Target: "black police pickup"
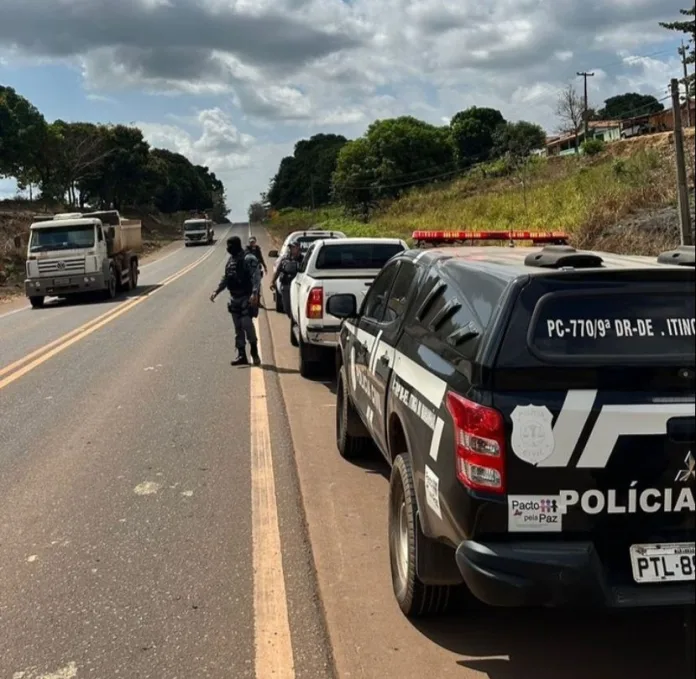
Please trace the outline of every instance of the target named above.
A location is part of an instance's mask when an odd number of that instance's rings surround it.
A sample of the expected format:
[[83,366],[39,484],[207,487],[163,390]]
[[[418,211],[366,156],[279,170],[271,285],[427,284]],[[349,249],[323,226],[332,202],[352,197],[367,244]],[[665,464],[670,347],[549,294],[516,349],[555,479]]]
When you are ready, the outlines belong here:
[[[342,457],[353,458],[377,447],[391,466],[389,497],[389,548],[394,592],[403,613],[413,616],[443,612],[456,591],[496,606],[604,606],[612,608],[693,605],[695,596],[695,345],[694,248],[680,248],[655,259],[578,251],[566,245],[563,234],[414,232],[414,241],[423,246],[392,257],[376,278],[358,311],[353,295],[332,296],[327,312],[343,319],[337,355],[337,444]],[[489,241],[505,238],[506,247],[465,245],[472,239]],[[515,247],[517,240],[532,241],[533,247]]]

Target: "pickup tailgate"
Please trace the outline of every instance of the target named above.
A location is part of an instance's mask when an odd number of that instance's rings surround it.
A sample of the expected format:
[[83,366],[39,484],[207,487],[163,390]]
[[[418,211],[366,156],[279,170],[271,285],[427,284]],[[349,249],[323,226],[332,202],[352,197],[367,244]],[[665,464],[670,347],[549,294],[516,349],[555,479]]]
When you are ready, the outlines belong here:
[[636,271],[579,272],[532,277],[520,291],[509,318],[490,382],[493,406],[502,413],[507,430],[505,468],[507,497],[506,524],[487,527],[513,537],[522,532],[543,540],[576,540],[594,546],[610,583],[617,586],[693,581],[696,567],[694,552],[695,401],[694,348],[696,337],[693,270],[659,269]]
[[[328,299],[335,294],[355,294],[358,308],[374,279],[379,272],[379,268],[359,271],[339,271],[335,270],[313,273],[311,277],[314,287],[321,287],[323,291],[324,315],[320,322],[325,325],[340,325],[341,320],[329,314],[326,310]],[[312,318],[307,322],[312,323]]]

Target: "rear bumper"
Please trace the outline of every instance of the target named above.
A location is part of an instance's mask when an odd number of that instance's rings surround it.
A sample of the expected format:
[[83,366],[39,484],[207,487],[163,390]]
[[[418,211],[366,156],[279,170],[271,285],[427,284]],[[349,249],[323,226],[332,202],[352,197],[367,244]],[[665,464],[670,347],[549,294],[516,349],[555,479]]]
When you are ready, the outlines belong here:
[[306,338],[308,344],[330,348],[334,348],[338,346],[338,341],[340,330],[340,325],[332,325],[330,326],[307,326],[305,330]]
[[591,542],[534,543],[530,542],[484,544],[471,541],[463,541],[456,551],[456,562],[462,577],[473,594],[487,605],[509,607],[523,606],[623,608],[693,605],[696,595],[695,583],[680,583],[614,586],[608,582],[605,570]]
[[27,297],[42,296],[58,296],[106,289],[105,279],[102,272],[96,273],[58,277],[52,277],[25,279],[25,293]]

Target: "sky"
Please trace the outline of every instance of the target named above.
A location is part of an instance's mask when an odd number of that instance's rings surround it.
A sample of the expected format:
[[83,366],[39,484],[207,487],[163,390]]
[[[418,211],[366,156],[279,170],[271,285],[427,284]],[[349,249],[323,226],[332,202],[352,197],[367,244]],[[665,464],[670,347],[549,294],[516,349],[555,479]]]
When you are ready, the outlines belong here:
[[[555,112],[559,92],[570,82],[583,92],[577,70],[596,73],[588,81],[590,105],[599,108],[607,97],[631,91],[666,98],[670,78],[683,75],[676,50],[681,36],[660,27],[658,22],[676,19],[688,0],[419,0],[0,0],[0,84],[12,86],[51,120],[136,124],[151,144],[185,154],[192,162],[207,165],[224,182],[231,220],[244,220],[250,203],[266,190],[283,156],[292,154],[295,142],[317,133],[335,133],[356,139],[373,120],[409,114],[435,124],[444,124],[457,112],[473,105],[498,108],[507,120],[530,120],[553,132],[560,125]],[[0,194],[13,195],[17,189],[11,180],[0,180]]]

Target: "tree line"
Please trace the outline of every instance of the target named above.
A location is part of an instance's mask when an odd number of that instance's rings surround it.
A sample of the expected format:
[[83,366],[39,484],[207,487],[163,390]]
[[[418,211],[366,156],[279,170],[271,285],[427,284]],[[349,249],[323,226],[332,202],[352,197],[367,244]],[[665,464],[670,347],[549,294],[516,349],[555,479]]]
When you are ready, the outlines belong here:
[[[448,180],[477,164],[500,160],[499,172],[513,172],[524,164],[532,152],[545,147],[546,134],[540,126],[527,121],[509,122],[496,109],[473,106],[455,114],[448,125],[438,126],[407,116],[373,122],[362,137],[352,140],[333,134],[318,134],[296,143],[293,155],[282,159],[266,193],[249,207],[249,220],[260,221],[269,209],[310,208],[339,204],[354,212],[361,210],[366,217],[372,206],[384,199],[395,198],[414,186]],[[598,111],[586,106],[571,84],[559,94],[557,105],[560,131],[577,133],[585,120],[618,120],[661,111],[665,106],[653,96],[630,92],[610,97]],[[687,34],[689,44],[683,51],[688,65],[694,63],[694,22],[686,20],[660,24],[663,28]],[[680,11],[686,19],[694,16],[694,8]],[[691,74],[685,81],[693,94],[694,78]]]
[[226,211],[223,184],[208,167],[192,164],[185,156],[168,150],[150,147],[139,128],[125,125],[108,125],[58,120],[49,123],[36,107],[10,87],[0,86],[0,176],[14,178],[21,190],[29,190],[30,196],[63,203],[79,209],[87,207],[99,209],[153,208],[163,213],[210,210],[213,218],[224,218]]

